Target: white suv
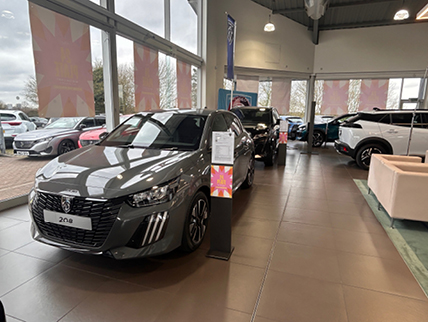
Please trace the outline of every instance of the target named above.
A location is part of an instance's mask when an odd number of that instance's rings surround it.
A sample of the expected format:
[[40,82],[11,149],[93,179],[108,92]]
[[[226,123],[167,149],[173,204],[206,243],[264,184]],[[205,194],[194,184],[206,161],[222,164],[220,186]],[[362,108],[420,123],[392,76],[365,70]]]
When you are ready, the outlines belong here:
[[0,117],[2,125],[4,132],[4,137],[6,146],[11,146],[14,139],[18,134],[30,131],[36,130],[37,127],[24,112],[16,110],[0,110]]
[[[383,110],[371,112],[361,112],[340,126],[339,133],[339,139],[335,143],[335,148],[339,153],[351,156],[362,169],[368,169],[370,165],[370,160],[371,154],[376,153],[403,155],[407,154],[407,150],[413,114],[413,110]],[[423,156],[428,149],[428,110],[416,110],[415,115],[413,131],[410,147],[409,154]]]

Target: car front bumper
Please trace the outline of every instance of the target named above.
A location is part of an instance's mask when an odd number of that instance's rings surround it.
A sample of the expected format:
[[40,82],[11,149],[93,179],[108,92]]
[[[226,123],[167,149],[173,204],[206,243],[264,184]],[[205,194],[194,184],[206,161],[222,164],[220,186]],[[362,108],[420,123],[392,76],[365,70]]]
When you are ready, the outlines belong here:
[[339,153],[345,155],[352,156],[350,157],[355,158],[355,150],[351,148],[350,147],[348,144],[344,143],[339,140],[336,140],[334,144],[335,150]]
[[[35,196],[30,194],[30,214],[32,220],[31,233],[34,240],[70,251],[86,254],[102,255],[119,259],[154,256],[170,252],[181,245],[182,235],[185,220],[187,213],[188,197],[184,196],[174,198],[171,202],[146,207],[136,208],[132,207],[125,201],[113,206],[105,206],[100,214],[96,214],[98,205],[91,209],[92,231],[87,231],[77,228],[72,228],[54,223],[46,223],[44,217],[44,212],[37,208],[37,201],[31,201]],[[110,223],[101,221],[108,216],[114,216]],[[117,213],[111,213],[113,208],[117,209]],[[91,243],[97,245],[91,247]],[[98,225],[96,220],[100,221]]]
[[19,144],[15,140],[13,144],[14,154],[20,155],[41,156],[57,155],[57,149],[52,145],[51,141],[46,141],[34,144],[30,144],[33,142],[31,141],[18,141],[21,142],[25,142],[25,143],[24,147],[20,147]]

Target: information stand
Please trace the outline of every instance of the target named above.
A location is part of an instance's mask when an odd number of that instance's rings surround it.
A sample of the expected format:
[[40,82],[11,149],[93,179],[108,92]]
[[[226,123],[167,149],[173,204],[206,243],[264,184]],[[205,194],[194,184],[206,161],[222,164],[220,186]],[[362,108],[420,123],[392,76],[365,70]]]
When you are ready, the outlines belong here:
[[278,159],[278,165],[286,165],[287,146],[288,138],[288,129],[289,125],[287,120],[281,120],[280,123],[279,138]]
[[234,249],[231,244],[231,227],[232,205],[233,173],[234,151],[234,134],[231,132],[212,132],[212,139],[211,176],[211,207],[210,230],[210,249],[206,255],[209,257],[228,261]]

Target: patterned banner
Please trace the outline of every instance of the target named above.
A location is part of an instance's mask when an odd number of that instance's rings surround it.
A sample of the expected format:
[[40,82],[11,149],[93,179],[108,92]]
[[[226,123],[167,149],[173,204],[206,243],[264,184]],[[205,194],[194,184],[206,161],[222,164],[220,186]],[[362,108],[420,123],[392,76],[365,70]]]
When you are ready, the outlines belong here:
[[277,109],[280,115],[285,115],[289,113],[290,103],[291,84],[291,80],[289,79],[273,78],[272,83],[272,92],[271,105]]
[[362,80],[361,85],[361,91],[360,100],[359,111],[368,110],[373,110],[373,107],[376,107],[384,109],[386,107],[388,92],[389,80]]
[[348,113],[348,101],[349,81],[324,81],[323,93],[323,97],[321,109],[321,114],[328,115],[340,115]]
[[178,100],[177,104],[179,109],[187,109],[192,108],[191,87],[191,65],[182,62],[177,59],[177,100]]
[[238,74],[237,79],[237,84],[236,89],[239,91],[249,92],[258,93],[259,87],[259,77],[245,76],[239,76]]
[[39,103],[39,116],[46,117],[77,116],[94,116],[95,114],[91,57],[89,25],[82,23],[29,2],[29,8],[33,45]]
[[233,174],[233,166],[221,166],[211,165],[211,196],[227,198],[232,198]]
[[288,133],[286,132],[280,132],[279,137],[279,144],[287,144],[288,140]]
[[234,61],[235,41],[235,37],[236,27],[235,20],[229,15],[227,15],[227,79],[232,80],[234,79]]
[[158,52],[134,42],[134,62],[135,66],[134,70],[135,90],[136,110],[137,112],[154,110],[159,109],[160,102],[159,89]]

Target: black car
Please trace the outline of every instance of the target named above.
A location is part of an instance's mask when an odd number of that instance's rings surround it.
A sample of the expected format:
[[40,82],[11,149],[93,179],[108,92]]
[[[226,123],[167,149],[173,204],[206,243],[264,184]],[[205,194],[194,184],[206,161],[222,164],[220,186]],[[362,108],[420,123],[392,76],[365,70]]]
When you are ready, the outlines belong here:
[[270,166],[274,164],[276,158],[278,146],[279,129],[280,117],[277,111],[274,107],[237,107],[230,110],[239,117],[246,131],[250,133],[254,141],[255,147],[256,160],[263,160],[266,166]]
[[46,126],[48,122],[48,119],[40,117],[31,117],[30,119],[37,127],[38,128],[42,128]]

